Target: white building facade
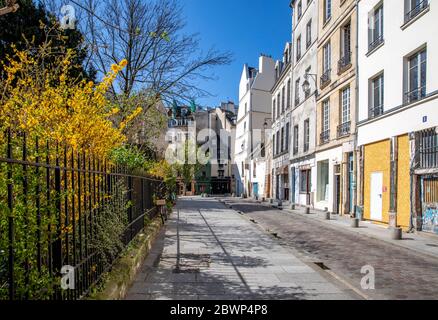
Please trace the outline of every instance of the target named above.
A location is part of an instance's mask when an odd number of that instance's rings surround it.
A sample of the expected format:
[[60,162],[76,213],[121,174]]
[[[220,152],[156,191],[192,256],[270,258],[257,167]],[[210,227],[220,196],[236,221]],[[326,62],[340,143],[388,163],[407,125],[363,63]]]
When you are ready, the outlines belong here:
[[291,4],[293,7],[293,31],[294,37],[293,46],[294,50],[293,75],[293,92],[291,122],[291,142],[289,155],[290,161],[291,202],[297,205],[306,206],[313,205],[313,201],[315,192],[317,175],[315,161],[316,131],[316,94],[317,90],[316,79],[318,65],[317,54],[318,28],[318,0],[303,1],[301,0],[293,0]]
[[357,143],[362,161],[359,170],[362,197],[358,201],[364,208],[364,218],[396,226],[438,233],[438,213],[436,209],[437,196],[430,192],[438,183],[437,153],[438,99],[438,10],[438,2],[429,0],[406,1],[374,0],[360,0],[358,8],[359,84],[358,134]]
[[265,123],[270,120],[271,114],[271,90],[275,81],[275,61],[270,57],[262,54],[259,58],[259,64],[258,69],[250,67],[245,63],[240,81],[239,92],[239,108],[236,127],[235,154],[235,159],[238,170],[238,175],[236,178],[236,196],[260,197],[264,197],[265,183],[266,161],[263,153],[264,147],[262,143],[265,130]]
[[292,95],[292,48],[291,43],[287,43],[284,50],[282,62],[277,60],[275,70],[276,82],[272,90],[272,136],[271,140],[273,153],[272,168],[272,174],[271,172],[273,191],[273,199],[288,202],[290,198],[289,167],[289,155],[291,119]]

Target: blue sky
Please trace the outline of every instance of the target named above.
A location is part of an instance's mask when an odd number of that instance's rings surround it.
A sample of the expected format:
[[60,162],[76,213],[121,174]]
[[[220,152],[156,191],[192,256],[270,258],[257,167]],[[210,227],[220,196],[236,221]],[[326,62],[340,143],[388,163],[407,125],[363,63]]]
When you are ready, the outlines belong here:
[[219,1],[211,0],[181,0],[184,7],[184,13],[187,19],[187,33],[199,33],[201,48],[205,51],[212,47],[219,50],[231,51],[234,55],[232,65],[218,67],[213,70],[216,80],[198,84],[203,89],[208,91],[214,96],[200,99],[196,102],[203,106],[217,106],[222,101],[231,100],[238,104],[238,87],[244,62],[257,68],[259,53],[270,54],[275,59],[281,58],[285,43],[291,39],[291,10],[289,6],[290,0],[223,0]]

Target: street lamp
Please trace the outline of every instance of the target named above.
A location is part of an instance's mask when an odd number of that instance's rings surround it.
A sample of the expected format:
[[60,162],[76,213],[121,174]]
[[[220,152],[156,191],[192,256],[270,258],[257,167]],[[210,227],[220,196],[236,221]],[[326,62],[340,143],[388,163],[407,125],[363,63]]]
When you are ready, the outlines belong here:
[[[303,90],[306,96],[308,96],[309,95],[311,90],[311,86],[308,79],[310,75],[315,84],[315,89],[317,86],[317,75],[315,74],[311,74],[306,72],[306,73],[304,76],[305,81],[303,82],[302,87]],[[317,97],[318,93],[317,90],[315,90],[315,94]]]

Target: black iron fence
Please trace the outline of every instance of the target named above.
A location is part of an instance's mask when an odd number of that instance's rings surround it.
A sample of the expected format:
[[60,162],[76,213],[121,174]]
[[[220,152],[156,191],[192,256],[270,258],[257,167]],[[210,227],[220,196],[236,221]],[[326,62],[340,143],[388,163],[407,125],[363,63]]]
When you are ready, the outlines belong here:
[[112,164],[105,159],[86,152],[78,152],[72,148],[29,137],[24,134],[9,131],[0,138],[0,299],[54,299],[71,300],[83,298],[98,283],[120,253],[145,226],[145,221],[159,214],[153,198],[162,198],[166,191],[162,180],[147,176],[133,174],[123,167]]

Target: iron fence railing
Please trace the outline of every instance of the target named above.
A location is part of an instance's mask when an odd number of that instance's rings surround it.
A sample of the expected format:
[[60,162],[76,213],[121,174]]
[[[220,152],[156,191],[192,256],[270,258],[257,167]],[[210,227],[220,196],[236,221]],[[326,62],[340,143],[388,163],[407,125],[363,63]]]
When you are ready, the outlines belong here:
[[[133,174],[124,167],[113,164],[103,158],[84,152],[78,152],[71,147],[32,138],[23,133],[18,133],[8,130],[0,141],[0,299],[18,300],[29,299],[75,300],[80,299],[89,293],[92,287],[98,283],[120,253],[145,226],[145,219],[152,218],[159,214],[154,202],[154,197],[164,197],[166,190],[163,181],[153,177]],[[100,240],[106,233],[110,234],[116,221],[104,221],[110,211],[120,219],[123,231],[119,238],[121,245],[116,252],[108,253],[106,248],[99,249]],[[73,267],[73,282],[66,291],[61,288],[62,269],[67,266]]]
[[408,104],[422,99],[426,97],[426,86],[423,86],[416,88],[405,93],[405,97],[404,98],[405,104]]
[[337,129],[338,137],[342,137],[346,136],[350,134],[351,126],[351,122],[349,121],[344,123],[343,123],[337,127]]
[[375,107],[370,107],[369,110],[369,118],[371,119],[380,116],[382,113],[383,115],[383,107],[384,106],[380,105]]
[[379,35],[373,40],[373,41],[369,43],[369,46],[368,51],[370,52],[374,50],[376,48],[381,44],[382,44],[384,40],[383,35],[383,34]]
[[326,130],[326,131],[321,132],[320,137],[320,143],[321,145],[324,144],[328,143],[330,139],[330,130]]
[[351,52],[346,52],[341,58],[338,62],[338,74],[340,74],[346,70],[351,64]]
[[331,80],[331,69],[328,69],[321,75],[320,80],[320,87],[325,87]]
[[414,18],[423,11],[429,7],[429,5],[428,0],[422,0],[424,1],[420,1],[415,7],[411,8],[411,10],[405,14],[405,24]]

